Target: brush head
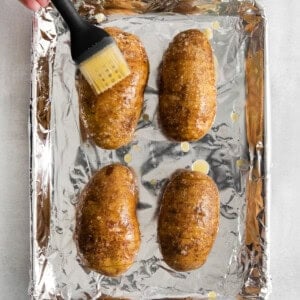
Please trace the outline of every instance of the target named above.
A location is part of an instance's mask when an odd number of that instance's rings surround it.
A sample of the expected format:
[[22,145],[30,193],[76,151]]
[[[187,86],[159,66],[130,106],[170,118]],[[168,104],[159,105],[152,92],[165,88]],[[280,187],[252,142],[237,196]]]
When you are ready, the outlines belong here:
[[96,94],[102,93],[112,87],[125,78],[130,74],[130,70],[126,61],[123,55],[117,45],[111,37],[106,37],[90,48],[80,57],[77,60],[80,70],[87,81],[92,87]]
[[69,26],[71,34],[71,52],[73,60],[78,64],[81,71],[94,90],[98,94],[103,92],[119,82],[130,74],[129,68],[121,52],[114,41],[105,30],[92,25],[81,18],[70,0],[51,0]]

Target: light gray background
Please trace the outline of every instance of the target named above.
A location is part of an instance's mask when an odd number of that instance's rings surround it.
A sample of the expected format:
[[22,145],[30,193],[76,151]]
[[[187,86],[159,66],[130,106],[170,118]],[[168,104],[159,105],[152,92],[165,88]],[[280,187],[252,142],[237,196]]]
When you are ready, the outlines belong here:
[[[300,197],[298,193],[300,182],[300,144],[299,140],[300,124],[300,40],[299,36],[300,20],[300,0],[263,0],[269,23],[269,59],[271,84],[272,140],[272,170],[271,229],[271,269],[273,290],[270,300],[297,299],[300,294],[300,232]],[[2,0],[0,11],[0,291],[0,300],[17,300],[28,299],[27,290],[29,279],[29,166],[28,141],[28,111],[30,92],[30,54],[31,32],[31,13],[25,9],[15,0]]]

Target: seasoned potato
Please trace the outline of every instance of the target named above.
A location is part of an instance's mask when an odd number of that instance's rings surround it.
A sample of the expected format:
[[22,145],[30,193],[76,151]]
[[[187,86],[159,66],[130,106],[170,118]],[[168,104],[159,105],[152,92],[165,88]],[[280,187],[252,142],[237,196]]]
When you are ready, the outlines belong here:
[[133,263],[140,246],[140,235],[139,226],[136,214],[136,208],[138,200],[138,194],[135,175],[129,168],[119,164],[114,164],[103,168],[95,174],[81,194],[79,205],[77,209],[76,236],[77,243],[80,255],[84,264],[88,267],[98,272],[107,276],[117,276],[123,273],[129,269]]
[[196,29],[191,29],[178,34],[170,45],[164,56],[161,72],[161,80],[159,106],[160,121],[165,134],[170,138],[177,141],[196,141],[203,137],[210,129],[214,121],[216,113],[216,94],[215,71],[212,50],[208,40],[203,33]]
[[79,75],[77,82],[80,106],[80,118],[85,132],[90,139],[98,146],[105,149],[117,149],[131,142],[142,110],[143,104],[144,90],[148,80],[149,66],[147,55],[145,50],[142,44],[137,37],[132,34],[123,31],[117,28],[105,28],[106,31],[115,39],[129,66],[131,73],[129,76],[113,87],[100,95],[96,96],[83,76]]
[[187,271],[196,269],[202,266],[206,260],[215,240],[218,229],[219,221],[219,195],[217,187],[211,178],[201,173],[185,170],[174,173],[172,180],[168,184],[163,194],[158,226],[158,236],[163,257],[166,263],[175,270],[180,271]]

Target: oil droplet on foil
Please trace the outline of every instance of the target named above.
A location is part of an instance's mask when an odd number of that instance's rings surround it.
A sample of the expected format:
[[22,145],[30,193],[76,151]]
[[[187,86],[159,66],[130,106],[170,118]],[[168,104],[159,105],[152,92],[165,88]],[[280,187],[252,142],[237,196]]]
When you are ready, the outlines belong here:
[[189,152],[190,148],[190,144],[187,142],[182,142],[181,145],[181,150],[186,153]]
[[129,153],[124,156],[124,160],[128,165],[131,161],[132,163],[132,155]]
[[95,18],[98,24],[101,23],[106,20],[106,16],[104,14],[100,13],[99,13],[95,15]]
[[150,118],[148,114],[144,114],[143,116],[143,120],[147,122],[151,119]]
[[204,31],[204,33],[208,40],[211,40],[213,37],[213,33],[211,29],[212,28],[206,28]]
[[218,30],[220,27],[220,23],[218,21],[214,21],[216,22],[213,22],[212,27],[214,30]]
[[233,111],[231,114],[231,119],[233,123],[237,122],[239,119],[239,114]]
[[217,297],[217,296],[216,292],[212,291],[208,293],[208,298],[211,299],[216,299]]
[[243,171],[247,171],[249,168],[249,162],[247,160],[243,159],[240,159],[236,161],[236,165],[239,169]]
[[157,184],[157,180],[156,179],[152,179],[150,182],[151,185],[154,186]]
[[137,146],[139,145],[134,145],[133,148],[134,151],[137,152],[141,152],[141,147]]
[[210,167],[208,163],[204,160],[198,160],[194,162],[192,166],[192,170],[198,172],[200,172],[207,175],[209,173]]

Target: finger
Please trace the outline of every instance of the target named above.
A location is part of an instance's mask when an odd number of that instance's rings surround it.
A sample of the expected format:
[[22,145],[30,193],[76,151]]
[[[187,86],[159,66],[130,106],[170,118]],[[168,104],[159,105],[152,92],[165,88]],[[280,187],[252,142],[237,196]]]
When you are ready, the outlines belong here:
[[22,3],[28,8],[34,11],[38,11],[41,7],[39,3],[34,0],[21,0]]
[[37,0],[38,3],[43,7],[45,7],[49,4],[49,0]]

